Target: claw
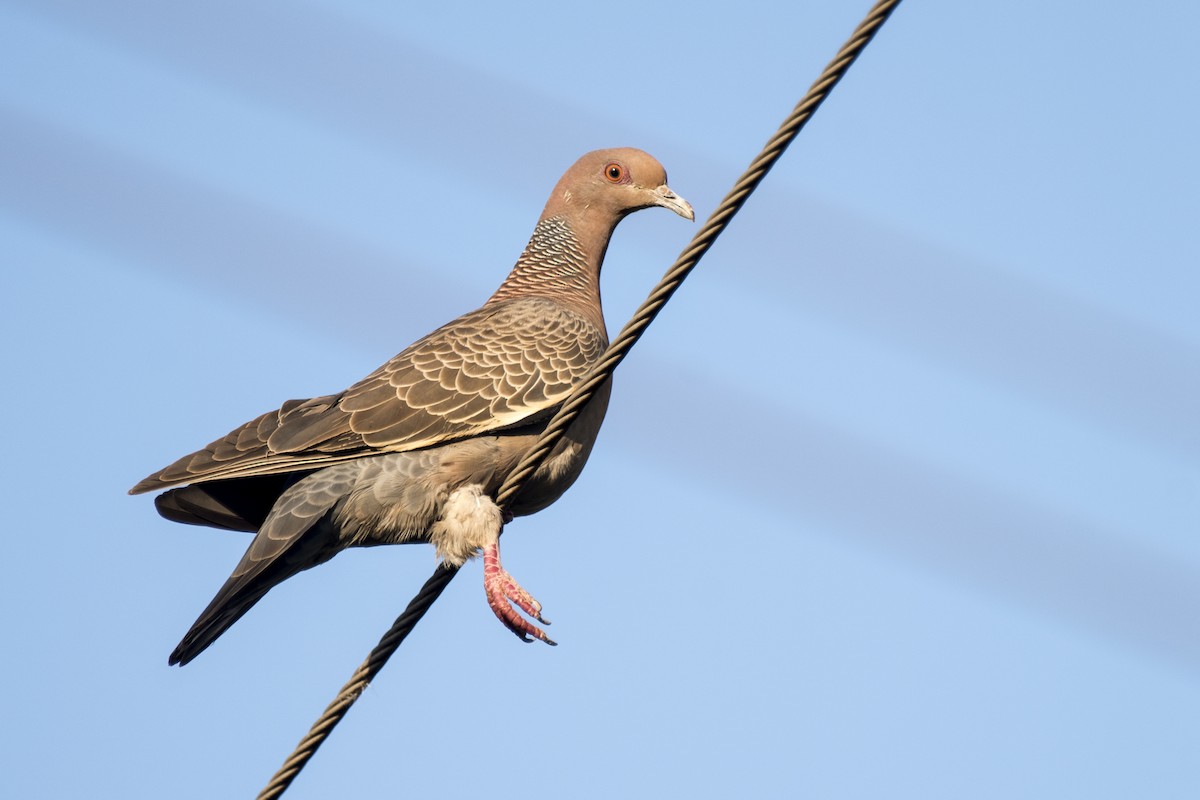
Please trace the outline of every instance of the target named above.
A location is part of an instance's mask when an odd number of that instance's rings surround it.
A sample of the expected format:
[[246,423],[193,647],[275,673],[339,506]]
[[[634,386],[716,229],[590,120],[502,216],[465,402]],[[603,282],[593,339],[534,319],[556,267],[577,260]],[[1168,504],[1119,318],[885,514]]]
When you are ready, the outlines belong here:
[[491,544],[484,548],[484,586],[489,605],[500,621],[519,638],[528,643],[538,639],[552,646],[557,644],[542,630],[521,617],[513,607],[514,604],[528,615],[545,625],[551,624],[541,615],[542,605],[522,588],[500,564],[498,544]]

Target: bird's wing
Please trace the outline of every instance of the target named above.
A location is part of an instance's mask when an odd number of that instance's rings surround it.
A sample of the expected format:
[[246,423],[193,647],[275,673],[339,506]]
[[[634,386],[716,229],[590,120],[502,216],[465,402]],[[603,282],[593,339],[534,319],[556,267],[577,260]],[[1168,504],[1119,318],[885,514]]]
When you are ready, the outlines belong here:
[[130,492],[135,494],[180,484],[314,469],[373,452],[402,452],[518,426],[561,403],[608,344],[605,332],[579,314],[547,299],[526,297],[485,306],[445,325],[417,342],[341,394],[290,402],[241,426],[220,439],[139,482]]

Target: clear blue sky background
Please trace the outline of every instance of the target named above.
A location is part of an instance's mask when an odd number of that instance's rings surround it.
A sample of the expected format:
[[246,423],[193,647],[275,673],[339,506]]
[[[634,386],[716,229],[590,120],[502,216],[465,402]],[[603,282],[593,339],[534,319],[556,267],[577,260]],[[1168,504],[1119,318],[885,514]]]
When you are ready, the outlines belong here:
[[[478,797],[1189,798],[1200,784],[1200,218],[1198,5],[1143,2],[906,2],[621,369],[608,422],[583,480],[552,509],[509,527],[505,565],[544,602],[560,647],[521,646],[486,609],[478,564],[466,569],[294,785],[288,797]],[[168,669],[166,656],[239,559],[246,536],[173,525],[125,490],[144,475],[283,400],[340,390],[423,333],[484,300],[514,262],[556,178],[581,152],[601,146],[639,145],[665,162],[673,185],[705,217],[866,11],[868,2],[499,4],[333,2],[203,3],[0,1],[0,248],[6,436],[5,494],[2,797],[253,797],[435,565],[428,547],[353,551],[278,588],[192,666]],[[604,271],[610,329],[616,331],[696,228],[654,209],[621,224]]]

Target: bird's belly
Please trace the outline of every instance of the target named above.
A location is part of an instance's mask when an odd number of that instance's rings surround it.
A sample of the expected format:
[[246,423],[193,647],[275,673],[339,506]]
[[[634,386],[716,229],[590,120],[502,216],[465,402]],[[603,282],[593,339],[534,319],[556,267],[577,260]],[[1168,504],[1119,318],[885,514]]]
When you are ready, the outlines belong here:
[[[361,468],[352,488],[333,509],[331,521],[345,547],[428,542],[435,525],[442,519],[448,498],[459,488],[477,486],[482,494],[494,497],[503,481],[537,440],[537,434],[478,437],[420,451],[378,455],[354,462]],[[586,462],[607,409],[611,382],[605,384],[568,430],[566,435],[524,486],[509,508],[514,517],[532,514],[552,504],[576,481]]]

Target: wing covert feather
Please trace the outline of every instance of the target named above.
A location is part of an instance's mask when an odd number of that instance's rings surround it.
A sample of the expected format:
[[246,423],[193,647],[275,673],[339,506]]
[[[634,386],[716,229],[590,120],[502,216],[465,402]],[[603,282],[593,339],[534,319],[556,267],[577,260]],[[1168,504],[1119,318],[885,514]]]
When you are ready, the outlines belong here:
[[467,314],[421,339],[341,394],[287,402],[279,409],[257,417],[218,440],[140,482],[132,491],[136,493],[183,483],[312,469],[376,451],[397,452],[422,448],[515,425],[562,402],[608,344],[605,332],[578,314],[550,300],[527,297],[487,306]]

